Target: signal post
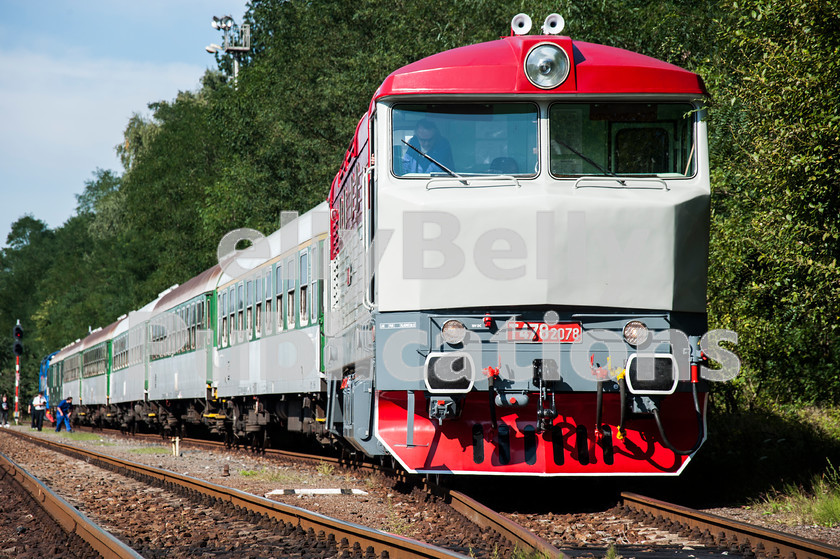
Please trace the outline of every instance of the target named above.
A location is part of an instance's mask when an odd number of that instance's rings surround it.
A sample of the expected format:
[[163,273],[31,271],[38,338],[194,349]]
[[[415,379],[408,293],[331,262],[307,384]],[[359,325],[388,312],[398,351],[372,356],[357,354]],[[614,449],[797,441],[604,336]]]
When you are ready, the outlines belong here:
[[20,372],[20,358],[23,352],[23,346],[22,342],[23,334],[23,329],[18,318],[13,330],[13,335],[14,341],[13,350],[16,356],[15,383],[15,402],[14,417],[16,426],[19,422],[20,413],[19,408],[19,394]]

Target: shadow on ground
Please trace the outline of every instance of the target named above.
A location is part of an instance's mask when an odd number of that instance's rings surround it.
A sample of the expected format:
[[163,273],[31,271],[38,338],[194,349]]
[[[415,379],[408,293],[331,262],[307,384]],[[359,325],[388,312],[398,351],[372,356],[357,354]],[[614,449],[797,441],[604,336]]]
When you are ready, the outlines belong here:
[[790,483],[806,484],[815,476],[824,472],[829,460],[836,466],[840,466],[840,440],[804,421],[763,411],[732,414],[713,414],[709,416],[707,441],[680,477],[660,478],[544,478],[522,479],[506,477],[471,477],[446,480],[449,486],[464,491],[496,510],[563,513],[603,510],[614,505],[620,492],[629,491],[693,507],[736,506],[758,499],[767,492]]

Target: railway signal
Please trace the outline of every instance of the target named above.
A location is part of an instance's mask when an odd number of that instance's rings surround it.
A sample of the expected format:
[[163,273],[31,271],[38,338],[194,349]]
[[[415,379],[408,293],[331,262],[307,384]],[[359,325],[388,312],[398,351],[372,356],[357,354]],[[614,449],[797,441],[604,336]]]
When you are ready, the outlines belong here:
[[21,325],[19,319],[17,323],[14,327],[13,331],[14,343],[13,348],[14,354],[18,357],[22,355],[23,351],[23,346],[22,342],[23,336],[23,329]]

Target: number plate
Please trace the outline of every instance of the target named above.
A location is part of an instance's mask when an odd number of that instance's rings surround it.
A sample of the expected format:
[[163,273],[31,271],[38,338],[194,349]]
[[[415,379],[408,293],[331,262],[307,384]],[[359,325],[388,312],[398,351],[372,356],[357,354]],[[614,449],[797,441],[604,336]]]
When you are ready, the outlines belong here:
[[552,325],[536,322],[511,321],[507,323],[507,337],[508,341],[523,342],[546,343],[579,343],[581,340],[581,335],[582,329],[580,323],[560,323]]

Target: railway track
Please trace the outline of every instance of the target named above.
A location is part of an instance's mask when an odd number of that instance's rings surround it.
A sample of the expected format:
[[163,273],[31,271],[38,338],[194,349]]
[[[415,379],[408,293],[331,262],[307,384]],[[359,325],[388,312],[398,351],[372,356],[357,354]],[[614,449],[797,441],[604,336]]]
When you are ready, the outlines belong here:
[[[687,540],[701,542],[706,546],[703,554],[709,556],[730,556],[737,555],[794,559],[840,557],[840,549],[826,544],[751,525],[630,493],[622,493],[620,505],[609,512],[682,537]],[[427,481],[427,490],[439,496],[456,511],[477,525],[500,534],[517,549],[526,553],[540,554],[546,557],[560,557],[565,546],[552,545],[547,535],[540,536],[540,530],[531,530],[488,508],[463,493],[433,485]],[[278,450],[267,450],[266,455],[293,461],[347,465],[347,460]],[[225,445],[210,441],[184,439],[183,445],[219,450]],[[353,464],[357,469],[376,470],[376,466],[368,464]],[[147,435],[148,440],[161,440],[160,436]]]
[[465,556],[452,551],[404,537],[367,528],[358,524],[334,519],[320,514],[192,477],[128,461],[80,447],[47,440],[14,430],[5,431],[33,443],[84,461],[92,465],[120,473],[169,492],[187,497],[192,501],[216,509],[222,509],[226,514],[244,519],[261,525],[267,523],[284,533],[308,538],[312,549],[320,548],[341,556],[355,556],[396,558],[409,557],[448,558]]
[[789,534],[753,525],[631,493],[621,493],[621,506],[627,514],[643,521],[661,526],[671,531],[691,534],[694,538],[734,552],[750,556],[765,557],[777,557],[787,559],[826,559],[840,557],[840,548]]
[[[491,530],[510,542],[513,548],[525,553],[541,554],[547,557],[560,557],[562,553],[544,539],[499,513],[485,506],[463,493],[431,483],[427,480],[426,489],[432,493],[439,496],[456,511],[482,529]],[[312,463],[324,463],[349,466],[360,470],[381,472],[404,479],[406,474],[401,470],[394,470],[362,462],[348,462],[348,460],[327,456],[318,456],[278,449],[263,449],[266,456],[288,460]],[[218,450],[226,448],[223,442],[187,438],[179,440],[179,444],[209,449]],[[152,441],[161,441],[160,435],[144,434],[132,435]]]
[[[19,492],[29,496],[28,503],[40,508],[40,515],[44,520],[33,538],[50,540],[54,547],[62,548],[62,555],[73,557],[101,557],[107,559],[143,559],[137,553],[122,542],[101,528],[4,454],[0,453],[0,473],[4,487],[4,506],[9,507],[11,503],[11,492]],[[15,548],[15,553],[22,554],[28,550]],[[30,549],[28,552],[41,553]],[[18,533],[26,533],[19,528]],[[62,533],[58,533],[59,526]]]

